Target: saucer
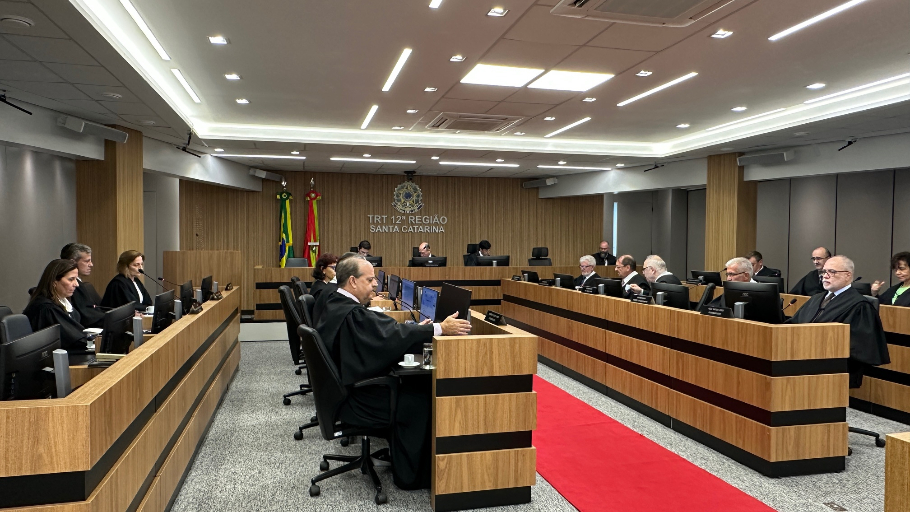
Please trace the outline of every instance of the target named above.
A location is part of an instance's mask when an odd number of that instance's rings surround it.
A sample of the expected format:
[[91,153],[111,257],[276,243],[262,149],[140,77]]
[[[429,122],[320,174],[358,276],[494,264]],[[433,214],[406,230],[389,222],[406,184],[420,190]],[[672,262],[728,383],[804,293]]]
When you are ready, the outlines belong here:
[[416,367],[422,364],[421,362],[416,361],[410,364],[403,361],[402,361],[398,363],[401,367],[410,368]]

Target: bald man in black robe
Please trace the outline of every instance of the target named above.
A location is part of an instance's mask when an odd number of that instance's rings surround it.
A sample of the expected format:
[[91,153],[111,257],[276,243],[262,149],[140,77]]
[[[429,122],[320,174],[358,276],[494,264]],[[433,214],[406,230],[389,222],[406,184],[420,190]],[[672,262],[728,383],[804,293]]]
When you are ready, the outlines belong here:
[[[381,428],[389,424],[391,412],[388,389],[376,386],[355,389],[350,387],[358,381],[387,375],[407,353],[421,354],[424,343],[430,343],[434,335],[462,335],[470,333],[470,321],[456,319],[457,313],[439,324],[400,324],[387,315],[368,310],[367,305],[377,285],[372,265],[361,257],[353,257],[338,263],[336,269],[338,289],[331,293],[316,327],[339,371],[342,382],[348,389],[348,398],[339,411],[340,420],[355,426]],[[428,488],[430,484],[431,444],[430,428],[432,388],[429,376],[407,376],[401,381],[398,392],[397,411],[393,426],[390,448],[394,484],[403,489]]]

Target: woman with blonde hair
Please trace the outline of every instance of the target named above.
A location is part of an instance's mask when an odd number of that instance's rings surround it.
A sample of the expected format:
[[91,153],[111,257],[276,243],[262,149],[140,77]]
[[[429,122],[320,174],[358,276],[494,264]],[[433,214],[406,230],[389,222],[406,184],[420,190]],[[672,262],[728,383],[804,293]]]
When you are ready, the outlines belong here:
[[119,307],[133,301],[137,311],[143,311],[149,306],[153,306],[153,299],[144,287],[139,278],[142,274],[144,256],[141,252],[134,250],[127,250],[120,255],[117,265],[118,274],[109,282],[101,302],[101,306],[111,308]]

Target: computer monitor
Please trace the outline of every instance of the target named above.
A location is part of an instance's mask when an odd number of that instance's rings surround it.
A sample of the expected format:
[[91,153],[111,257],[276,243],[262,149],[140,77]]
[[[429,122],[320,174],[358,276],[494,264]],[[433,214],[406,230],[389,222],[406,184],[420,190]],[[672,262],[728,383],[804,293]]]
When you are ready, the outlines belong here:
[[691,304],[689,296],[689,287],[682,285],[655,282],[650,284],[651,290],[650,296],[655,297],[655,304],[657,292],[664,292],[665,296],[663,305],[670,307],[687,310],[691,310]]
[[692,278],[697,280],[699,277],[703,277],[704,284],[713,283],[717,286],[723,286],[724,282],[721,277],[720,272],[709,271],[699,270],[691,270]]
[[432,257],[412,257],[411,262],[413,267],[447,267],[447,257],[442,257],[434,256]]
[[400,297],[403,307],[409,310],[413,310],[415,303],[415,285],[413,281],[406,279],[401,279],[401,297]]
[[151,330],[153,334],[158,334],[171,324],[174,318],[174,290],[169,290],[156,296],[154,302],[154,310]]
[[209,301],[212,295],[213,281],[212,276],[208,276],[203,278],[201,283],[202,299],[203,303]]
[[439,292],[434,289],[424,286],[421,298],[420,314],[421,320],[429,319],[434,322],[436,321],[436,312]]
[[132,328],[132,320],[135,310],[134,301],[106,312],[103,318],[103,329],[101,334],[102,342],[97,352],[101,353],[116,354],[126,354],[133,340],[131,332]]
[[620,298],[624,296],[624,290],[621,279],[607,278],[609,279],[602,279],[604,286],[604,295],[614,297],[620,297]]
[[381,267],[383,266],[382,261],[382,257],[380,256],[366,256],[365,258],[372,266],[377,267]]
[[56,394],[56,386],[53,373],[43,370],[47,368],[53,368],[53,351],[60,348],[60,325],[55,325],[0,345],[0,400],[13,400],[54,398]]
[[560,287],[568,289],[574,289],[574,276],[565,274],[554,273],[554,284],[556,278],[560,278]]
[[381,292],[385,291],[385,272],[381,270],[376,272],[377,286],[377,293],[381,293]]
[[441,289],[436,309],[436,321],[440,322],[457,311],[459,319],[470,319],[469,313],[472,291],[464,288],[458,287],[448,283],[443,283]]
[[189,280],[181,285],[179,291],[179,295],[183,311],[183,314],[188,314],[192,306],[192,304],[195,299],[193,284],[192,280]]
[[401,278],[397,275],[390,275],[388,279],[388,285],[389,299],[394,301],[398,299],[401,282]]
[[301,268],[309,266],[309,260],[306,258],[287,258],[285,261],[285,268]]
[[780,293],[785,293],[784,278],[779,276],[753,276],[753,280],[760,283],[774,283],[778,285],[778,289]]
[[526,270],[522,270],[521,273],[525,281],[532,283],[539,283],[540,281],[538,273],[535,271]]
[[724,302],[727,307],[732,308],[736,302],[746,302],[744,318],[750,320],[773,324],[783,323],[783,315],[779,290],[776,283],[739,282],[727,281],[724,287]]
[[498,256],[478,256],[477,266],[494,266],[494,261],[496,266],[509,266],[510,262],[510,256],[506,255],[502,255]]

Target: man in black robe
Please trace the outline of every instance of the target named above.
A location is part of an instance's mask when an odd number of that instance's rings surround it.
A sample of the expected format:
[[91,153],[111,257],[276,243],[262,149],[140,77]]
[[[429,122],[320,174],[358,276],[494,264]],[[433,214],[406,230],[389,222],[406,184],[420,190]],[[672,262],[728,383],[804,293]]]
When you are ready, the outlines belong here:
[[610,265],[614,265],[617,263],[617,259],[610,251],[610,244],[606,241],[601,241],[599,248],[599,252],[591,255],[595,259],[596,265],[602,265],[600,266]]
[[650,295],[650,283],[663,283],[679,285],[682,284],[679,279],[667,270],[666,262],[659,255],[649,255],[644,262],[642,273],[649,284],[648,286],[633,284],[629,286],[629,293],[637,295],[641,294]]
[[745,256],[750,262],[753,268],[753,276],[772,277],[779,277],[782,275],[780,270],[764,266],[762,254],[758,251],[752,251]]
[[886,339],[879,315],[872,303],[865,299],[863,295],[850,285],[853,281],[854,263],[848,258],[840,255],[828,258],[824,264],[822,282],[825,293],[819,293],[806,302],[787,323],[844,323],[850,325],[850,357],[848,361],[848,370],[850,374],[850,388],[860,387],[864,365],[876,366],[890,363]]
[[478,244],[478,253],[474,253],[468,256],[467,260],[465,262],[465,266],[478,266],[479,262],[479,258],[483,256],[491,256],[491,243],[486,240],[481,240]]
[[[752,279],[753,275],[753,268],[750,260],[745,258],[734,258],[725,263],[726,282],[756,282]],[[705,304],[710,307],[725,307],[725,299],[722,293]]]
[[582,274],[574,279],[574,285],[576,289],[581,289],[590,279],[598,279],[600,276],[594,271],[595,261],[594,256],[587,255],[580,258],[579,265]]
[[[434,335],[464,335],[470,333],[470,321],[457,319],[457,312],[439,324],[399,324],[389,316],[368,310],[367,306],[377,284],[372,265],[361,257],[353,257],[337,263],[336,272],[339,288],[331,294],[316,328],[338,369],[343,385],[350,386],[359,381],[386,375],[405,354],[421,354],[424,343],[430,343]],[[398,392],[397,410],[393,426],[390,447],[394,483],[401,489],[429,488],[430,478],[432,392],[430,379],[425,376],[410,376],[402,379]],[[374,386],[356,389],[349,387],[348,398],[339,411],[340,420],[355,426],[381,428],[389,424],[391,412],[388,389]]]
[[831,253],[826,247],[818,247],[812,253],[811,258],[815,268],[807,274],[791,288],[789,294],[813,296],[826,290],[822,287],[822,277],[820,273],[828,259],[831,258]]
[[77,264],[79,285],[70,300],[73,307],[78,313],[81,318],[81,324],[85,327],[94,327],[101,328],[103,323],[104,311],[100,306],[101,298],[95,289],[90,283],[84,282],[83,278],[90,275],[93,268],[91,248],[86,245],[77,243],[70,243],[62,248],[60,258],[73,260]]
[[[337,272],[336,277],[324,286],[318,295],[313,295],[316,300],[313,307],[312,320],[314,325],[318,325],[321,317],[325,309],[329,299],[337,289]],[[347,252],[340,257],[336,263],[336,269],[338,264],[351,257],[359,255],[357,252]]]

